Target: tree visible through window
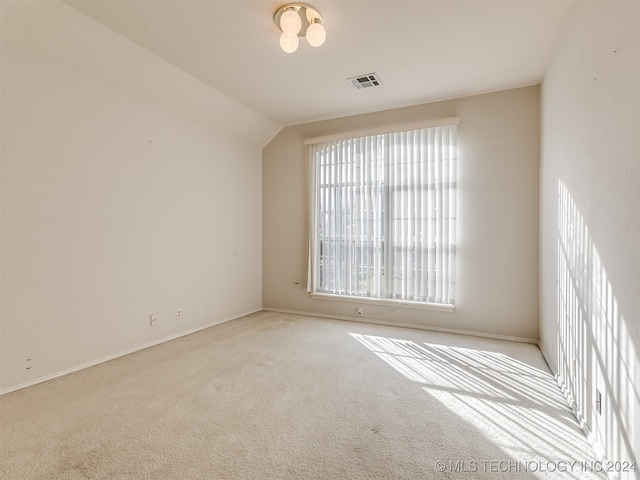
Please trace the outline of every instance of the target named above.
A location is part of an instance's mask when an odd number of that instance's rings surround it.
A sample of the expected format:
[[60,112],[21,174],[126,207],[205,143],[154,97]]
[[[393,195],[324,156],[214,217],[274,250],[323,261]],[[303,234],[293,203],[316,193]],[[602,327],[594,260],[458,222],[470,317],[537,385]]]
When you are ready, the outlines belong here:
[[310,150],[312,173],[310,291],[316,293],[453,305],[455,284],[456,184],[456,125],[443,125],[435,127],[337,140],[312,144]]

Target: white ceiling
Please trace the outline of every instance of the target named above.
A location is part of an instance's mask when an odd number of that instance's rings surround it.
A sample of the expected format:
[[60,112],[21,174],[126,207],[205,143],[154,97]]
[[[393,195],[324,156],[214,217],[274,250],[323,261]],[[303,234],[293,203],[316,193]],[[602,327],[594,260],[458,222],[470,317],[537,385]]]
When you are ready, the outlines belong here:
[[[323,15],[328,38],[322,47],[312,49],[303,39],[297,52],[289,55],[280,50],[278,43],[279,31],[273,22],[273,13],[284,1],[160,0],[67,0],[68,4],[248,107],[283,125],[287,125],[418,104],[448,98],[539,84],[572,5],[570,2],[533,0],[489,1],[401,1],[335,1],[309,0]],[[376,72],[384,83],[381,87],[359,90],[352,88],[345,80],[349,77]]]

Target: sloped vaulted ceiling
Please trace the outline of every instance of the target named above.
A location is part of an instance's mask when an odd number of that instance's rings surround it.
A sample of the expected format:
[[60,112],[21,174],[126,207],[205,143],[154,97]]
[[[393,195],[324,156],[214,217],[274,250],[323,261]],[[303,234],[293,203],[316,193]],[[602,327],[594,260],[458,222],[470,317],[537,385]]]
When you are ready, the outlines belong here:
[[0,1],[2,25],[2,42],[8,44],[137,97],[193,119],[212,128],[221,135],[233,137],[243,142],[260,148],[270,140],[281,127],[278,123],[186,72],[163,58],[149,53],[145,49],[64,3],[56,1]]
[[[273,14],[282,3],[269,0],[247,1],[202,1],[68,0],[68,4],[248,107],[282,125],[288,125],[423,103],[448,98],[526,86],[540,83],[555,43],[572,7],[572,2],[534,1],[401,1],[311,1],[323,14],[328,39],[322,47],[312,48],[303,40],[297,52],[287,55],[278,46],[279,31],[273,22]],[[381,88],[356,90],[345,79],[370,72],[378,73],[383,84]]]

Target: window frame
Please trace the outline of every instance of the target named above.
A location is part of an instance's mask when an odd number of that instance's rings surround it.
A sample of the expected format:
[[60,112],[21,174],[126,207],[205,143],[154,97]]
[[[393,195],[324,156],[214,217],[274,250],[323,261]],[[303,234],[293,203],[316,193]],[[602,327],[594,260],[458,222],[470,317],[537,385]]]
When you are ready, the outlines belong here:
[[[377,297],[322,291],[318,290],[318,253],[317,237],[318,213],[317,198],[320,188],[319,181],[315,178],[316,170],[311,153],[313,144],[355,139],[362,137],[366,137],[391,134],[438,127],[453,126],[458,125],[461,120],[457,117],[451,117],[445,119],[406,124],[399,124],[392,126],[308,139],[304,143],[309,147],[309,161],[310,175],[309,194],[310,198],[309,209],[309,254],[308,283],[307,290],[311,297],[315,299],[384,306],[405,307],[451,312],[455,309],[455,296],[450,303],[445,303],[393,298],[386,296]],[[389,212],[385,210],[383,217],[385,221],[383,227],[386,231],[385,240],[388,244],[390,237],[388,233],[392,222]],[[388,275],[391,255],[383,254],[382,259],[385,266],[386,283],[394,281]],[[457,162],[458,145],[456,140],[455,147],[455,154],[450,157]],[[385,190],[385,203],[389,202],[390,194]],[[385,157],[385,169],[389,168],[389,159]],[[453,221],[457,222],[457,216],[454,212]],[[451,277],[455,278],[455,261],[454,270]],[[387,295],[393,290],[385,289]],[[447,250],[451,244],[455,247],[455,242],[446,246]],[[384,189],[388,190],[388,185],[384,185]],[[447,262],[452,259],[447,256]],[[451,217],[446,220],[451,222]],[[388,180],[386,173],[384,178]]]

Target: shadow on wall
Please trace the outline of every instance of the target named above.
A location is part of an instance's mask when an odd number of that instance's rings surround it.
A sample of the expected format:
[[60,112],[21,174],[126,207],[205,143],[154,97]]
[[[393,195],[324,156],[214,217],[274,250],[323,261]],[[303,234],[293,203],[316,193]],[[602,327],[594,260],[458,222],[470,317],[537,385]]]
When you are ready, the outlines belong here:
[[[591,238],[588,227],[575,202],[564,183],[559,180],[558,193],[558,280],[557,286],[558,356],[558,378],[579,421],[596,447],[605,450],[596,452],[611,461],[636,461],[638,445],[633,444],[640,436],[638,420],[640,416],[640,401],[639,386],[634,384],[639,362],[638,353],[627,328],[627,323],[622,314],[596,247]],[[601,394],[601,414],[596,411],[596,388]]]
[[[444,409],[434,408],[431,414],[438,416],[437,421],[449,425],[449,431],[456,432],[455,438],[441,437],[439,442],[452,442],[445,448],[451,452],[464,452],[469,458],[453,459],[449,471],[463,473],[508,473],[513,478],[520,478],[519,474],[528,474],[527,478],[550,475],[554,478],[589,479],[604,478],[602,465],[597,461],[558,388],[556,381],[549,371],[541,369],[500,352],[427,343],[422,344],[400,339],[351,333],[350,335],[407,379],[420,384],[424,392],[437,401]],[[464,449],[459,449],[459,444],[468,444]]]

